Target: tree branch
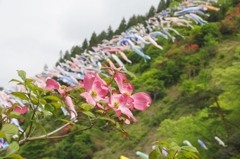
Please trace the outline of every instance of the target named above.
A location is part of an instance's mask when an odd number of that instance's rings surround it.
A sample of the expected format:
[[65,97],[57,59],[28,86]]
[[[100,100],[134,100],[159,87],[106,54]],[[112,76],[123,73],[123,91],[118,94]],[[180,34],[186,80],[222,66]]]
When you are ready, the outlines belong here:
[[[67,123],[63,125],[57,129],[45,135],[34,137],[26,137],[23,139],[19,141],[18,140],[18,144],[22,144],[28,141],[42,140],[45,139],[57,139],[64,138],[70,136],[71,136],[80,132],[85,131],[90,129],[94,126],[96,122],[95,122],[90,125],[90,126],[83,129],[80,129],[75,131],[68,134],[63,135],[59,136],[50,136],[58,132],[67,126],[71,124],[69,123]],[[6,148],[0,149],[0,153],[6,151],[8,147],[4,147]]]
[[27,141],[41,140],[44,139],[58,139],[68,137],[78,133],[84,131],[91,129],[93,126],[94,125],[90,125],[89,127],[82,129],[77,130],[68,134],[63,135],[59,136],[50,136],[47,134],[42,136],[36,137],[27,138],[19,141],[19,144],[21,144]]
[[217,98],[215,98],[215,103],[216,103],[219,110],[218,111],[219,114],[222,120],[227,134],[228,138],[229,138],[230,135],[228,125],[226,123],[224,115],[220,106],[218,102]]

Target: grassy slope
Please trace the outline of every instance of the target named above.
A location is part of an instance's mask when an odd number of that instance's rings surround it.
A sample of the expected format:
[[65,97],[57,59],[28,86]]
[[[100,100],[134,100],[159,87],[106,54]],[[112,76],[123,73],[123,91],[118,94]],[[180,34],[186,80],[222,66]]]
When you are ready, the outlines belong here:
[[[179,96],[180,92],[179,92],[181,84],[179,83],[175,86],[173,86],[167,90],[167,95],[162,101],[161,99],[153,103],[151,107],[146,111],[136,115],[139,120],[138,122],[126,128],[130,135],[130,139],[128,140],[120,135],[116,132],[118,136],[113,140],[109,139],[108,141],[109,145],[102,150],[94,154],[94,159],[117,158],[122,155],[126,156],[132,159],[135,158],[139,158],[135,153],[136,151],[149,152],[151,151],[151,147],[153,142],[162,139],[157,135],[158,133],[159,125],[164,119],[169,117],[174,118],[170,116],[172,112],[169,111],[169,107],[171,106],[171,102],[168,101],[173,101]],[[223,40],[219,45],[217,56],[209,62],[209,65],[204,68],[211,74],[211,70],[218,68],[225,68],[231,65],[233,59],[233,55],[236,47],[240,45],[240,41],[234,40],[227,40]],[[188,115],[183,111],[178,111],[178,114],[175,114],[175,118],[185,115]],[[224,56],[224,58],[221,57]]]

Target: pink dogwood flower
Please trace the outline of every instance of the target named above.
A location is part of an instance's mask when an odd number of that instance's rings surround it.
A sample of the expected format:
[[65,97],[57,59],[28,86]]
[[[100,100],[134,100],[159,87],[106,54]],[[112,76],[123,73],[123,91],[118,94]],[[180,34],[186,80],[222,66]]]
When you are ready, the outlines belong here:
[[15,106],[13,109],[14,112],[18,112],[20,114],[26,114],[24,113],[28,112],[28,107],[26,106],[20,107],[22,106]]
[[[48,79],[47,78],[46,85],[45,89],[48,90],[54,90],[54,89],[58,90],[58,91],[65,100],[67,105],[68,105],[70,112],[71,120],[76,118],[77,114],[76,109],[75,111],[74,105],[71,98],[66,94],[66,90],[59,85],[58,82],[53,79]],[[68,90],[71,90],[71,87],[67,87]]]
[[132,94],[134,88],[132,84],[128,82],[127,78],[126,78],[125,74],[119,72],[114,75],[114,79],[116,82],[119,88],[119,90],[122,94],[124,93],[128,95],[128,96]]
[[120,121],[121,119],[121,115],[123,114],[127,116],[129,118],[127,118],[123,121],[127,124],[130,124],[130,119],[132,118],[135,123],[137,120],[133,115],[131,111],[130,110],[127,105],[128,103],[128,98],[126,94],[115,94],[115,93],[111,95],[109,101],[109,105],[116,113]]
[[54,79],[47,79],[46,84],[45,90],[46,89],[47,90],[59,89],[60,85],[59,87],[58,81],[57,83]]
[[119,90],[121,94],[125,94],[129,97],[128,100],[129,108],[133,109],[134,108],[138,110],[142,111],[149,107],[152,102],[152,100],[150,96],[147,93],[143,92],[139,92],[135,94],[132,95],[133,90],[134,88],[132,84],[128,82],[126,76],[122,73],[119,72],[114,75],[114,79],[116,82],[118,86]]
[[105,81],[100,78],[98,74],[90,72],[88,72],[84,77],[84,82],[83,80],[84,85],[84,89],[87,91],[80,94],[83,98],[85,98],[88,104],[96,105],[98,101],[103,100],[108,93],[108,87]]
[[152,102],[152,99],[151,98],[147,93],[143,92],[139,92],[137,93],[132,95],[131,98],[133,98],[134,101],[133,102],[134,108],[141,111],[145,110],[149,107]]
[[65,100],[68,106],[69,106],[70,112],[71,120],[76,118],[77,112],[75,110],[74,105],[71,98],[68,96],[66,96]]
[[72,88],[70,86],[65,88],[66,87],[60,87],[59,83],[53,79],[50,79],[50,78],[46,80],[46,85],[45,89],[48,90],[54,90],[55,89],[59,91],[57,92],[59,92],[61,96],[66,97],[66,88],[68,90],[72,90]]

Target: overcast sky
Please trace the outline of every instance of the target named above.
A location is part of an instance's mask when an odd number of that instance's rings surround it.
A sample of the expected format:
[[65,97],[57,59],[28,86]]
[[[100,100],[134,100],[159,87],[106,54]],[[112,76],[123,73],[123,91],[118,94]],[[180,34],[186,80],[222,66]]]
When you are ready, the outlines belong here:
[[15,84],[8,82],[13,78],[20,79],[17,75],[17,70],[22,70],[26,71],[28,77],[32,77],[42,72],[44,65],[47,64],[51,70],[60,57],[60,50],[64,52],[71,49],[72,46],[81,45],[85,37],[89,40],[94,30],[97,34],[106,29],[111,25],[114,31],[118,27],[123,17],[127,20],[134,14],[137,15],[145,15],[149,10],[151,6],[157,7],[160,0],[67,0],[0,0],[0,66],[0,86],[7,88]]

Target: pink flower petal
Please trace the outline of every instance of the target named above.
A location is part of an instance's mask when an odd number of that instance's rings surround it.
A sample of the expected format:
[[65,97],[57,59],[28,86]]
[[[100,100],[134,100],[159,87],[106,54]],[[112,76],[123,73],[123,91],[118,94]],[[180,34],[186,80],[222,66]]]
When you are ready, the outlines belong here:
[[122,94],[125,93],[127,93],[131,95],[133,91],[134,88],[132,84],[128,82],[127,83],[127,79],[125,75],[125,74],[118,72],[120,73],[116,73],[114,76],[114,79],[116,82],[118,86],[119,90]]
[[116,112],[117,115],[120,120],[121,113],[122,114],[123,114],[127,116],[129,120],[129,123],[127,119],[125,121],[126,124],[130,124],[130,119],[132,118],[135,123],[137,120],[133,115],[131,111],[126,107],[119,107],[119,108]]
[[72,86],[68,86],[67,89],[69,91],[73,90]]
[[106,96],[108,92],[108,88],[106,84],[101,81],[97,81],[93,84],[92,89],[93,90],[95,90],[98,94],[98,96],[103,97],[105,97]]
[[45,89],[48,90],[58,89],[59,87],[59,86],[58,82],[53,79],[48,79],[47,78],[46,85]]
[[88,104],[91,104],[95,106],[96,105],[96,101],[94,100],[89,92],[84,92],[79,95],[84,98],[85,98]]
[[17,112],[21,114],[26,114],[24,113],[28,112],[28,107],[26,106],[21,107],[19,106],[15,106],[13,109],[14,112]]
[[143,92],[138,92],[140,93],[137,93],[131,96],[132,99],[133,97],[134,102],[133,100],[134,108],[141,111],[142,111],[146,109],[148,107],[149,107],[152,102],[152,101],[151,97],[147,94]]
[[129,95],[131,95],[134,89],[133,85],[131,83],[127,83],[122,85],[121,84],[121,88],[119,88],[121,93],[125,93]]
[[72,119],[76,118],[77,114],[76,109],[75,111],[74,105],[71,98],[70,98],[68,95],[65,99],[70,111],[71,119]]
[[84,77],[84,79],[83,84],[86,91],[90,91],[91,89],[96,76],[94,73],[90,72],[88,72]]
[[100,78],[98,74],[92,73],[88,73],[85,75],[84,82],[84,87],[86,91],[86,92],[79,94],[88,101],[86,102],[95,106],[98,101],[103,99],[108,93],[108,87],[105,81]]
[[119,72],[114,75],[114,79],[118,85],[118,86],[123,84],[123,82],[127,81],[127,79],[125,75],[125,74]]
[[124,124],[128,124],[128,125],[132,122],[128,119],[127,118],[124,122],[126,123]]
[[60,89],[62,88],[58,89],[58,93],[59,92],[61,96],[65,97],[66,95],[66,90],[64,89]]

